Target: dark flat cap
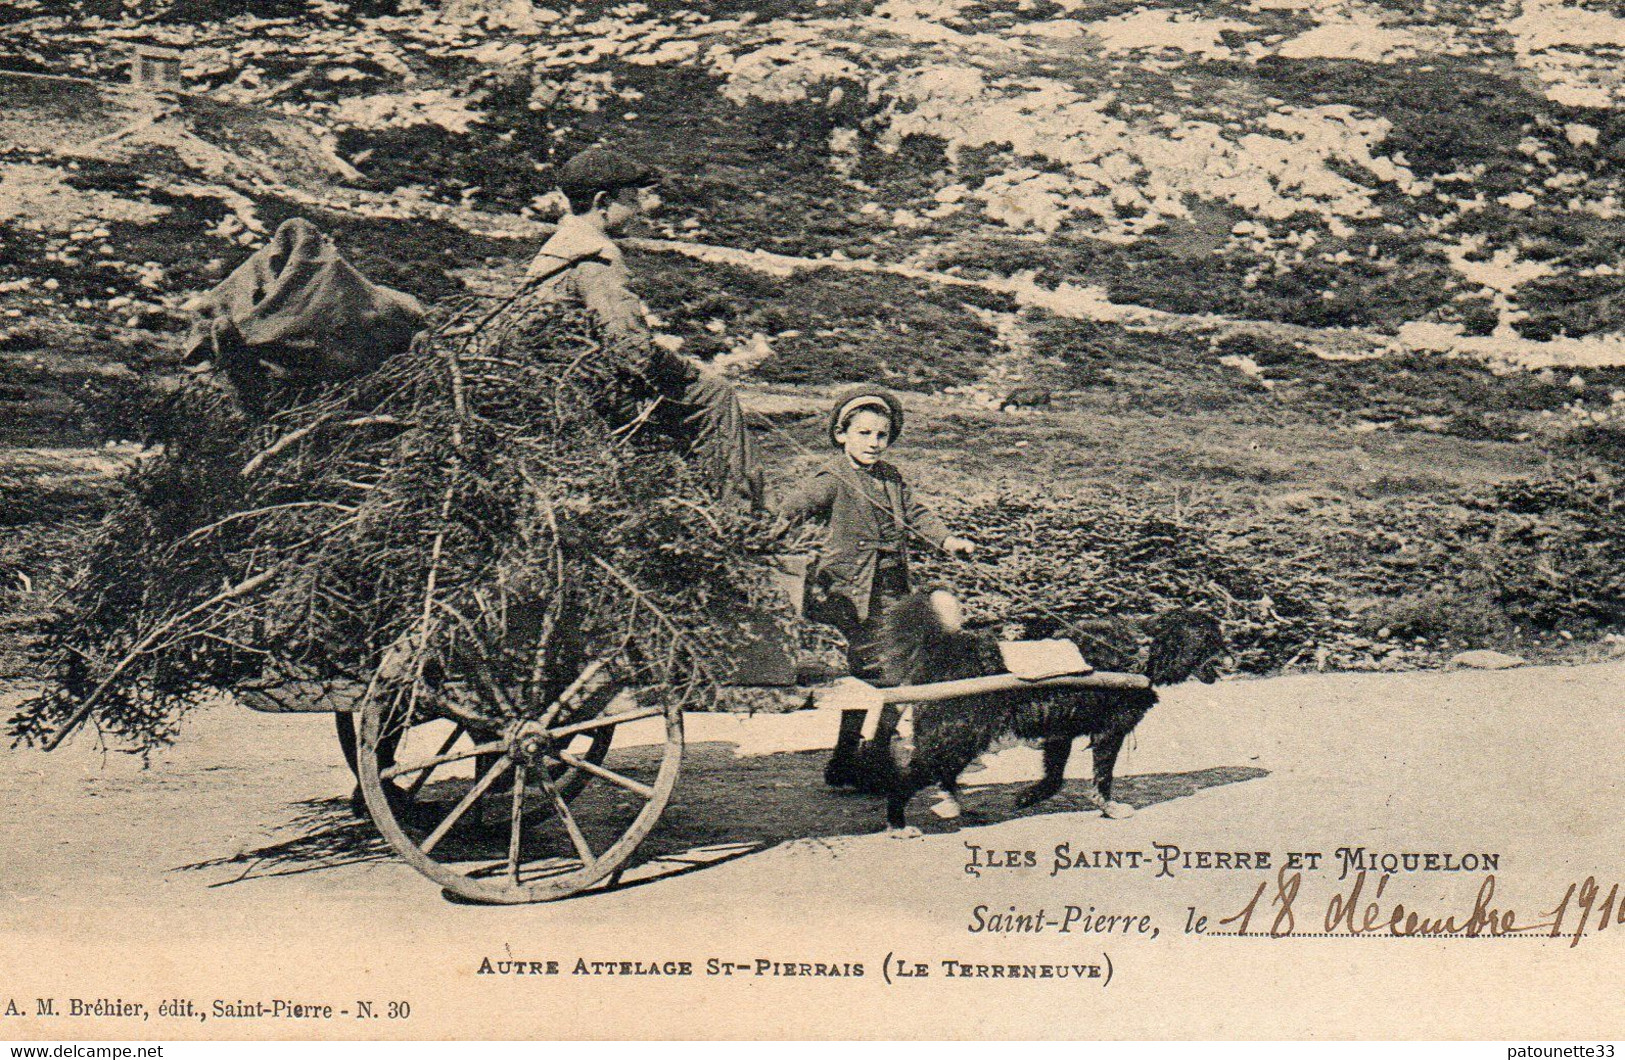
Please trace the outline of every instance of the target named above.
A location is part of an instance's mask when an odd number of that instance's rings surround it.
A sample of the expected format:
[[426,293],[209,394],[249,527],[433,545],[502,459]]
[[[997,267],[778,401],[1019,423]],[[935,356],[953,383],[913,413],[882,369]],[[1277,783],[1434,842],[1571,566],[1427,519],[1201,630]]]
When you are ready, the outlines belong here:
[[557,170],[557,182],[560,189],[573,198],[577,192],[591,195],[600,192],[613,192],[623,188],[644,186],[656,183],[660,175],[657,170],[630,153],[597,145],[573,156]]

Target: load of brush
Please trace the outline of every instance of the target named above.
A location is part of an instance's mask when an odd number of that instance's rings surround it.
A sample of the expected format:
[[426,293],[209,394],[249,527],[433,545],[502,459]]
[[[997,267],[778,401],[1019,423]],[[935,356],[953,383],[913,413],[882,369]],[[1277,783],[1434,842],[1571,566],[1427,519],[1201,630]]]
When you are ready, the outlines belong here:
[[345,684],[398,702],[447,703],[450,688],[477,700],[483,717],[518,716],[551,702],[595,660],[623,686],[652,687],[690,707],[710,705],[731,656],[775,603],[758,554],[766,535],[757,517],[719,500],[675,444],[650,427],[658,394],[636,369],[637,353],[608,344],[585,314],[522,296],[455,306],[407,352],[358,380],[291,398],[265,419],[245,415],[229,387],[189,386],[169,401],[163,445],[122,482],[122,495],[99,530],[42,645],[52,680],[10,720],[14,739],[52,745],[87,718],[118,742],[143,751],[170,741],[188,708],[245,683]]

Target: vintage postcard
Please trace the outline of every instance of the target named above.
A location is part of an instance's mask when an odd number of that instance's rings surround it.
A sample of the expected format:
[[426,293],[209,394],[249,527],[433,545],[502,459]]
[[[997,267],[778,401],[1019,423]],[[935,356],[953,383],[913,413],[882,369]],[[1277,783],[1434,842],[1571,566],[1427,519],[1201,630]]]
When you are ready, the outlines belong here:
[[1610,0],[713,0],[607,3],[485,0],[0,0],[0,702],[6,722],[0,843],[0,1039],[35,1042],[407,1039],[1480,1039],[1607,1044],[1625,1037],[1625,800],[1617,768],[1625,672],[1625,9]]

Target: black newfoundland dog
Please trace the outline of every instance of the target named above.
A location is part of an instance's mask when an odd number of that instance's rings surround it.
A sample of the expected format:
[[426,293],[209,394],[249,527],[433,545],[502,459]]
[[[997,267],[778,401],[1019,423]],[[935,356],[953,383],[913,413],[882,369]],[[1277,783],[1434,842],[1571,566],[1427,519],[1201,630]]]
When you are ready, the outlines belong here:
[[[1075,738],[1088,735],[1093,749],[1095,804],[1110,818],[1130,815],[1133,808],[1111,800],[1114,767],[1124,741],[1158,700],[1156,689],[1195,677],[1207,684],[1217,679],[1216,666],[1228,651],[1219,623],[1209,615],[1185,608],[1164,612],[1144,625],[1151,641],[1145,672],[1153,687],[1135,690],[1067,688],[1041,693],[1023,690],[982,694],[920,705],[915,711],[912,755],[898,763],[888,747],[865,748],[866,788],[888,795],[887,822],[892,830],[906,827],[905,809],[912,796],[933,783],[940,785],[957,807],[959,774],[1001,737],[1042,741],[1044,777],[1019,795],[1018,805],[1027,807],[1053,796],[1061,787]],[[894,684],[917,684],[991,675],[1007,672],[995,636],[961,630],[958,602],[944,590],[916,592],[889,611],[883,638],[888,678]]]

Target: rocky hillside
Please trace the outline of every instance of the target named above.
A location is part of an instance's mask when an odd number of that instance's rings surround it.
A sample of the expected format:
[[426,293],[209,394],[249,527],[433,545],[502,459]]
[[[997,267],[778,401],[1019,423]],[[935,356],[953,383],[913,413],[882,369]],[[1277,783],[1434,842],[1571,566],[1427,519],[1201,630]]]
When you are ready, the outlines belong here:
[[[1605,542],[1625,450],[1625,11],[1607,0],[1156,0],[767,0],[547,5],[529,0],[4,0],[0,65],[0,405],[5,443],[80,447],[142,436],[141,380],[172,358],[187,296],[221,276],[283,218],[302,213],[330,230],[367,274],[431,300],[500,286],[526,258],[560,207],[547,182],[552,164],[592,142],[626,144],[663,163],[669,176],[633,254],[644,295],[687,352],[727,368],[793,427],[828,383],[877,378],[931,397],[942,424],[916,443],[1018,485],[1166,483],[1209,492],[1205,517],[1268,527],[1283,558],[1318,553],[1329,527],[1367,526],[1317,570],[1316,623],[1342,623],[1336,665],[1384,658],[1379,632],[1527,627],[1600,634],[1625,622]],[[1377,562],[1443,525],[1490,550],[1474,570],[1554,570],[1540,549],[1581,549],[1584,586],[1527,588],[1463,576],[1447,548],[1423,564]],[[1535,522],[1491,531],[1474,515],[1495,483],[1578,462],[1587,479],[1574,495],[1544,492]],[[137,43],[178,50],[185,92],[156,94],[123,90]],[[990,411],[1022,385],[1053,402],[1025,419]],[[1297,626],[1268,662],[1327,658]],[[1108,424],[1152,440],[1110,447],[1090,434]],[[7,506],[25,522],[34,486],[20,478]],[[1008,450],[961,440],[975,430],[1002,437]]]
[[[544,171],[554,157],[600,139],[643,144],[675,174],[659,227],[683,239],[811,257],[845,256],[965,274],[1032,275],[1040,285],[1097,289],[1106,300],[1181,313],[1375,331],[1413,349],[1494,349],[1513,357],[1595,365],[1624,360],[1625,301],[1619,294],[1625,164],[1625,20],[1599,0],[1481,3],[1324,0],[1133,4],[1112,0],[919,0],[587,5],[550,8],[524,0],[450,0],[445,4],[285,0],[255,5],[255,16],[222,17],[239,6],[196,0],[10,2],[23,15],[0,32],[0,67],[120,82],[133,42],[166,43],[184,52],[184,115],[131,134],[118,128],[131,100],[73,124],[125,155],[139,143],[209,177],[274,185],[232,157],[281,147],[296,168],[382,193],[399,209],[431,203],[520,217],[548,216]],[[252,209],[223,198],[160,225],[180,240],[251,238],[257,226]],[[117,223],[158,224],[168,186]],[[325,144],[295,144],[294,121],[242,120],[237,106],[300,122]],[[208,148],[185,143],[175,124],[201,123]],[[0,196],[0,221],[30,212]]]

